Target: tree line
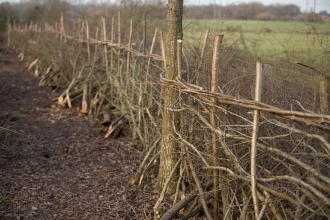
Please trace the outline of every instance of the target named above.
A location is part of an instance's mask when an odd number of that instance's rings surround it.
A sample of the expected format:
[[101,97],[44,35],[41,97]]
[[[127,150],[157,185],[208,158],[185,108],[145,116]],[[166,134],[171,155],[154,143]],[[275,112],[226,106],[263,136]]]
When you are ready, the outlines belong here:
[[[160,0],[152,0],[145,4],[135,0],[122,0],[118,3],[97,4],[93,3],[83,3],[75,1],[50,0],[46,1],[38,0],[31,0],[22,2],[14,3],[9,3],[5,2],[0,4],[0,29],[4,29],[4,24],[8,16],[12,22],[14,19],[17,23],[38,22],[46,22],[50,23],[59,21],[59,15],[63,12],[69,15],[68,17],[74,18],[87,19],[87,16],[98,16],[103,13],[107,16],[116,13],[119,8],[126,10],[130,16],[136,17],[141,17],[145,11],[149,19],[166,19],[166,3]],[[232,19],[255,20],[268,20],[289,21],[294,20],[299,21],[322,21],[319,16],[309,12],[308,16],[302,14],[299,7],[293,4],[279,4],[266,6],[261,3],[255,2],[248,3],[232,4],[223,6],[214,4],[204,5],[188,5],[184,6],[183,18],[192,19]]]
[[267,6],[257,2],[248,3],[232,4],[223,6],[214,4],[204,5],[201,6],[199,5],[186,6],[185,11],[186,18],[187,17],[198,19],[223,19],[256,20],[266,20],[289,21],[310,21],[308,22],[317,21],[317,22],[321,21],[320,16],[311,12],[306,17],[306,13],[302,14],[299,7],[293,4],[281,4],[269,5]]
[[247,3],[233,4],[224,6],[211,4],[203,6],[193,6],[187,7],[187,14],[190,16],[194,16],[201,19],[213,19],[224,18],[235,19],[258,20],[291,20],[301,13],[299,7],[293,4],[283,5],[278,4],[266,6],[260,3],[256,2],[250,2],[252,3]]

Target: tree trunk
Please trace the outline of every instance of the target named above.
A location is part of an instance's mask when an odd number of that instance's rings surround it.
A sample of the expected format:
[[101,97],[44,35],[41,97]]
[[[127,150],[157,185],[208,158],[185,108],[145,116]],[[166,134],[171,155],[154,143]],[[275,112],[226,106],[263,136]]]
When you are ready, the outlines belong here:
[[[160,164],[158,176],[156,186],[156,190],[161,191],[166,181],[174,167],[178,159],[179,155],[179,145],[175,142],[174,135],[172,119],[173,121],[178,122],[176,114],[175,114],[173,119],[173,113],[169,109],[171,105],[178,98],[178,93],[173,89],[169,87],[165,87],[163,95],[164,95],[164,106],[162,126],[162,138],[161,147]],[[183,38],[182,27],[183,0],[169,0],[167,6],[167,36],[166,43],[167,41],[166,52],[166,73],[165,77],[168,79],[174,79],[177,74],[177,51],[176,53],[177,40]],[[179,175],[178,170],[173,176],[171,181],[168,187],[166,192],[169,194],[175,192],[177,182]]]

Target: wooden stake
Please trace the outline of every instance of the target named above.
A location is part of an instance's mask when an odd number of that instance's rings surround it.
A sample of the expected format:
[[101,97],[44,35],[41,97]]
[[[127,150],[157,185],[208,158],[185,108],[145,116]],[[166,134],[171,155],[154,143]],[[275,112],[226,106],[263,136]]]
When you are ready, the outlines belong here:
[[109,73],[108,59],[107,52],[108,54],[107,50],[107,46],[105,42],[107,40],[106,33],[106,27],[105,20],[104,16],[102,16],[102,20],[100,21],[102,21],[103,35],[103,41],[104,55],[104,59],[106,70],[107,77]]
[[[258,131],[259,121],[258,110],[254,110],[253,117],[253,128],[252,133],[251,154],[251,191],[253,202],[255,218],[258,219],[259,213],[258,203],[257,190],[257,184],[256,180],[257,176],[256,170],[257,148]],[[255,97],[255,101],[261,101],[262,79],[262,64],[259,62],[257,62],[256,67],[256,78]]]
[[[114,43],[115,41],[114,27],[115,21],[114,22],[114,17],[112,17],[112,21],[111,32],[111,43]],[[112,70],[113,66],[113,51],[111,48],[110,61],[110,67]]]
[[143,37],[143,54],[146,54],[146,50],[147,34],[147,23],[146,16],[146,12],[144,12],[143,19],[144,17],[144,22]]
[[89,65],[91,63],[90,50],[90,42],[89,29],[88,20],[86,20],[86,31],[87,45],[88,60]]
[[118,28],[117,26],[118,30],[118,44],[120,48],[121,45],[121,13],[119,12],[121,12],[119,8],[118,11]]
[[85,23],[83,20],[81,23],[81,27],[79,29],[80,31],[79,36],[80,42],[79,40],[80,44],[80,50],[83,50],[83,45],[84,47],[83,43],[84,35]]
[[60,31],[61,33],[60,40],[62,41],[64,37],[64,39],[65,43],[66,41],[64,27],[64,23],[63,12],[61,12],[61,18],[60,23],[61,27]]
[[[150,93],[148,94],[152,94],[151,92],[152,88],[152,87],[153,86],[148,83],[149,77],[150,66],[151,60],[153,58],[149,57],[148,60],[146,70],[145,81],[144,94],[147,94],[148,92],[148,86],[150,86]],[[157,35],[158,29],[157,27],[155,30],[155,31],[152,42],[151,47],[149,53],[150,54],[154,53],[153,52],[154,47]],[[152,104],[152,97],[153,96],[149,95],[149,99],[148,103],[150,107]]]
[[[320,113],[323,114],[329,114],[329,77],[323,74],[321,74],[320,77]],[[325,131],[322,131],[321,133],[328,142],[329,140],[329,133]]]
[[181,61],[182,59],[182,40],[177,40],[177,69],[178,67],[177,71],[178,71],[177,75],[180,80],[182,79]]
[[[157,27],[155,30],[155,31],[152,42],[151,47],[149,53],[150,54],[154,53],[153,52],[154,47],[157,35],[158,29]],[[146,80],[147,78],[147,77],[149,74],[151,59],[151,57],[149,57],[148,60],[146,72]]]
[[329,96],[328,94],[329,80],[328,76],[327,76],[323,74],[321,75],[320,76],[320,112],[323,114],[329,114]]
[[[129,79],[130,75],[130,53],[131,52],[127,51],[127,59],[126,74],[127,74],[126,85],[128,86]],[[132,24],[133,20],[131,18],[130,23],[130,25],[129,38],[127,47],[130,49],[131,47],[132,31]]]
[[202,50],[199,62],[198,63],[198,69],[200,68],[203,62],[205,52],[208,40],[208,38],[210,31],[208,28],[205,33],[204,40],[202,48]]
[[163,60],[163,66],[165,69],[166,65],[166,61],[165,50],[165,45],[163,36],[163,32],[161,28],[159,28],[160,41],[161,45],[162,54]]
[[88,84],[86,81],[83,85],[83,90],[82,103],[82,107],[81,112],[85,114],[88,112]]
[[82,39],[82,22],[81,24],[80,19],[78,19],[78,37],[80,42]]
[[[211,88],[211,92],[215,93],[217,90],[217,66],[219,59],[219,53],[220,47],[223,37],[223,35],[217,35],[215,39],[214,47],[213,52],[212,69]],[[219,181],[219,171],[217,170],[213,170],[213,176],[214,198],[214,202],[213,217],[214,219],[218,219],[219,201],[219,193],[218,189]],[[213,163],[213,166],[218,166],[218,154],[217,135],[215,131],[213,129],[212,133],[212,137],[213,155],[212,159]],[[216,97],[212,97],[212,101],[213,105],[211,109],[211,116],[210,114],[211,124],[214,129],[215,129],[217,127],[216,118],[216,109],[217,99]]]
[[120,50],[121,44],[121,27],[120,23],[121,25],[120,9],[118,9],[118,28],[117,26],[118,32],[118,43],[119,47],[118,52],[117,69],[117,73],[119,76],[120,72],[120,64],[121,48]]

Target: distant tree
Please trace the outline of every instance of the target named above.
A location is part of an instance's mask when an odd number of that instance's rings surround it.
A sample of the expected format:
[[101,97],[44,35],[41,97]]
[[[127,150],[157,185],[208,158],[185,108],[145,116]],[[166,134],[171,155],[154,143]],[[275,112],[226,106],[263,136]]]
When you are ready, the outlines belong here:
[[278,7],[278,11],[279,11],[281,15],[288,15],[292,17],[295,16],[299,15],[301,12],[300,13],[300,8],[297,6],[293,4],[289,4],[287,5],[281,5]]
[[194,6],[189,6],[184,8],[184,13],[186,17],[192,19],[192,18],[197,19],[202,19],[203,17],[203,15],[207,6],[201,6],[203,7],[197,6],[196,6],[192,5]]
[[8,20],[12,25],[14,20],[17,20],[17,17],[15,12],[15,8],[12,6],[14,5],[7,2],[2,2],[4,3],[0,3],[0,32],[3,32],[6,28],[7,24]]
[[327,11],[325,10],[323,10],[319,12],[319,15],[328,15]]
[[71,9],[73,9],[73,7],[68,1],[58,0],[47,0],[49,1],[45,1],[42,5],[43,14],[41,19],[38,21],[46,22],[50,23],[59,22],[61,14],[61,12],[65,13],[67,12]]
[[23,6],[22,17],[21,16],[22,21],[26,23],[31,22],[31,21],[35,23],[39,21],[43,16],[43,9],[42,2],[41,2],[37,0],[30,0],[30,1],[21,6]]
[[233,13],[233,17],[236,19],[251,19],[248,15],[247,11],[246,13],[247,5],[248,4],[243,3],[241,4],[240,4],[236,6],[235,7]]
[[[233,4],[223,6],[212,4],[207,5],[189,6],[185,7],[185,15],[190,18],[205,19],[217,19],[222,18],[249,19],[249,20],[260,19],[263,15],[263,19],[282,20],[293,20],[301,13],[299,7],[293,4],[284,5],[278,4],[266,6],[258,2],[253,2],[249,3],[242,3],[237,5]],[[271,14],[272,16],[268,16]]]
[[9,3],[4,3],[6,2],[0,4],[0,32],[1,32],[5,30],[5,25],[7,17],[7,8]]
[[262,4],[257,2],[250,2],[252,3],[245,4],[245,3],[237,5],[233,14],[233,15],[236,18],[249,19],[255,19],[257,14],[264,12],[265,8],[266,7]]
[[0,6],[0,43],[1,45],[4,41],[3,33],[4,33],[6,28],[7,12],[8,3],[1,3]]
[[298,17],[299,20],[306,22],[323,22],[323,20],[321,16],[313,12],[311,12],[307,14],[300,14]]
[[263,12],[265,13],[260,13],[256,15],[256,20],[260,20],[267,21],[274,20],[276,19],[274,15],[269,12]]

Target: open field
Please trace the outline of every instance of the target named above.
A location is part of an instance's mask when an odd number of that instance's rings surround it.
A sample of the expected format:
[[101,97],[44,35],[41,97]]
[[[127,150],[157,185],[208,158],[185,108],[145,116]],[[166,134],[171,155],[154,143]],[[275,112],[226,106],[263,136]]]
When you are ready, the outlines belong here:
[[209,28],[213,34],[224,34],[224,44],[241,50],[245,50],[250,52],[261,60],[268,61],[282,59],[289,59],[293,62],[297,61],[302,62],[307,62],[311,65],[322,65],[325,61],[329,59],[330,37],[330,23],[315,23],[293,22],[262,21],[230,20],[225,21],[215,20],[198,20],[200,21],[185,20],[184,26],[185,28],[185,35],[187,39],[198,38],[199,35],[202,42],[204,31]]
[[[202,26],[207,26],[211,28],[221,28],[225,30],[228,27],[237,27],[237,26],[241,27],[241,30],[245,32],[257,32],[264,31],[265,28],[269,28],[272,29],[272,32],[281,33],[294,33],[292,32],[301,33],[305,33],[315,28],[319,32],[326,32],[330,35],[330,23],[316,23],[294,22],[290,22],[270,21],[266,21],[244,20],[199,20],[198,23]],[[189,19],[184,22],[189,22]]]

